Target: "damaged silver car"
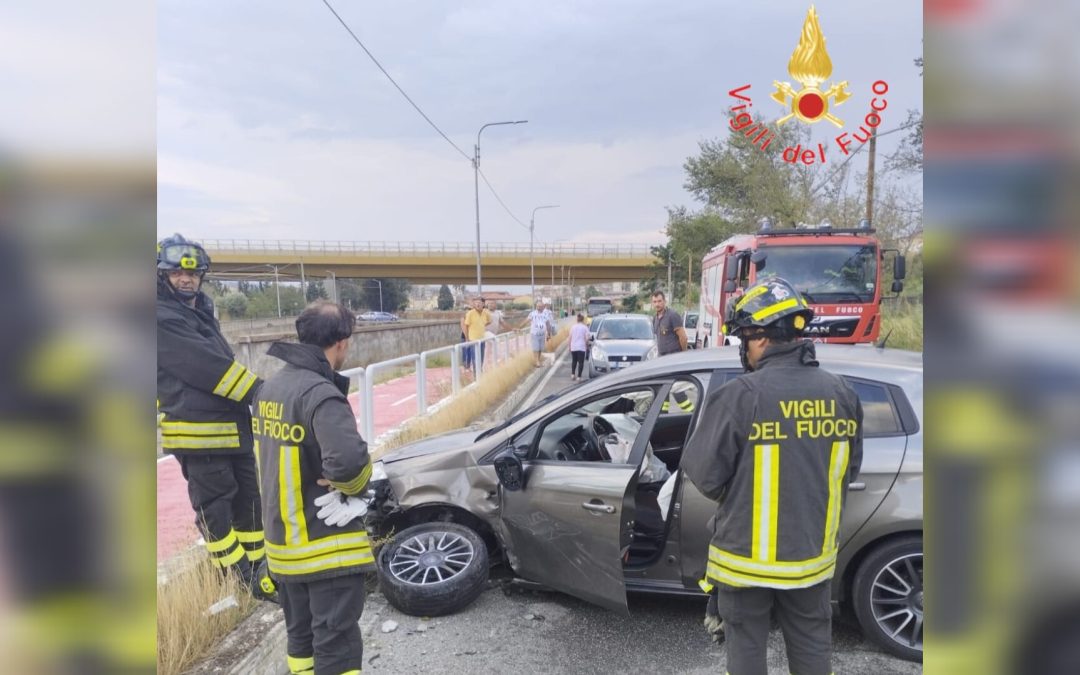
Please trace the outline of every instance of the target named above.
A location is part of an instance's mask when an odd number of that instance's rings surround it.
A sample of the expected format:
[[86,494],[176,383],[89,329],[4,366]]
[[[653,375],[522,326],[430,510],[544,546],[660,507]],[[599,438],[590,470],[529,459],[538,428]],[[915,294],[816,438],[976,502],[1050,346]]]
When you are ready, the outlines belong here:
[[[717,508],[678,472],[682,450],[696,422],[706,391],[742,373],[736,349],[709,349],[663,357],[556,394],[486,430],[459,431],[423,440],[387,454],[374,469],[368,527],[373,536],[390,537],[377,554],[380,585],[389,602],[404,613],[423,616],[448,614],[467,606],[484,589],[491,564],[506,563],[518,577],[620,612],[628,612],[627,592],[698,595],[711,534],[706,525]],[[846,378],[861,399],[864,412],[864,461],[858,482],[851,484],[841,526],[842,541],[833,585],[834,601],[855,615],[865,635],[892,653],[913,660],[921,659],[923,626],[922,465],[922,354],[886,349],[817,345],[821,365]]]

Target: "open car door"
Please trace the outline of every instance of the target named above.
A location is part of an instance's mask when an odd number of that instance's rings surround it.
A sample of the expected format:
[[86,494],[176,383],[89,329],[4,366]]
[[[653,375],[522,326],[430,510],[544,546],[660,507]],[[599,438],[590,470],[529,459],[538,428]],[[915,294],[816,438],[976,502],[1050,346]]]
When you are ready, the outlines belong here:
[[622,559],[630,540],[634,515],[632,488],[637,466],[593,462],[569,462],[541,460],[526,462],[524,488],[513,492],[500,486],[503,525],[507,534],[512,566],[520,576],[611,610],[628,613]]

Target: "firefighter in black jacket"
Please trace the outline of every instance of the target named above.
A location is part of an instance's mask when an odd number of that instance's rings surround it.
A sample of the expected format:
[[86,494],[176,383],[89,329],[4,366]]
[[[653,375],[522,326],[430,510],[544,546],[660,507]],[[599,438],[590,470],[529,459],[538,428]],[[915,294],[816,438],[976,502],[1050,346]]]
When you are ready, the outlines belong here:
[[765,675],[770,613],[774,608],[784,635],[790,671],[798,675],[825,675],[831,672],[831,586],[838,546],[837,537],[847,486],[858,474],[862,458],[862,409],[856,394],[841,378],[819,368],[812,342],[797,339],[813,315],[803,298],[786,281],[773,277],[750,288],[732,307],[724,321],[724,333],[738,335],[745,374],[721,386],[708,394],[698,425],[689,440],[680,464],[685,476],[706,496],[718,502],[703,589],[716,595],[709,599],[722,619],[727,643],[727,671],[732,675]]
[[360,498],[372,474],[372,464],[347,398],[349,380],[335,371],[343,366],[356,318],[342,305],[320,302],[308,307],[296,321],[299,343],[277,342],[268,353],[286,362],[284,368],[266,381],[255,399],[253,426],[262,488],[269,571],[278,588],[286,620],[289,672],[328,675],[361,672],[363,648],[358,622],[364,605],[364,572],[374,570],[374,558],[362,518],[367,504]]
[[250,403],[261,380],[236,360],[213,315],[212,300],[199,289],[211,262],[203,247],[177,234],[160,241],[157,250],[157,378],[163,452],[175,455],[188,486],[191,504],[212,562],[224,570],[236,570],[244,584],[258,597],[268,597],[268,576],[259,572],[265,552],[257,472],[252,446]]

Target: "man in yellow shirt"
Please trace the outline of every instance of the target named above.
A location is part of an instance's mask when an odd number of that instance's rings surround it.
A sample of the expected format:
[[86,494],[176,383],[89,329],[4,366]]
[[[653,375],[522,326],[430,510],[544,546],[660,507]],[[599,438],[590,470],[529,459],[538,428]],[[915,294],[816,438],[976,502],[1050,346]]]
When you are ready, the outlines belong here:
[[[493,320],[490,313],[484,306],[484,300],[481,296],[473,299],[473,308],[467,312],[461,322],[462,332],[468,341],[482,340],[487,329],[487,325]],[[467,368],[474,359],[470,358],[473,349],[471,345],[465,348],[468,352],[465,359]],[[481,342],[479,353],[479,360],[483,361],[485,344]]]

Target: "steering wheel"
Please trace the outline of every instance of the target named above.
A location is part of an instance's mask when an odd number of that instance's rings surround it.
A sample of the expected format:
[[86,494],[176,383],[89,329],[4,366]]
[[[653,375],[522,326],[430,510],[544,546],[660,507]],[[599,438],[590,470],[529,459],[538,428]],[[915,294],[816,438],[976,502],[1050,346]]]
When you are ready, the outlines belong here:
[[608,421],[598,414],[594,413],[590,413],[582,427],[583,432],[589,444],[596,449],[597,454],[602,461],[611,461],[610,455],[600,438],[601,435],[616,433],[614,426]]

